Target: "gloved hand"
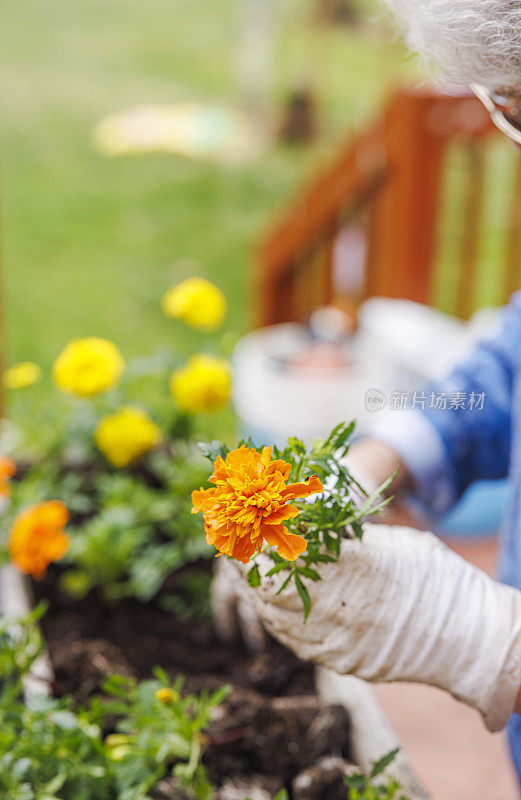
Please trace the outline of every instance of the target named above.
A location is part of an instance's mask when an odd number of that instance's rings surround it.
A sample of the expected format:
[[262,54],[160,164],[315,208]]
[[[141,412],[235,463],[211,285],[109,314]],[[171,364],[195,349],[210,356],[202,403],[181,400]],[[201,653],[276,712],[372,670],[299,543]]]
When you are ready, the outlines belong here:
[[[239,631],[248,647],[255,651],[261,650],[265,643],[264,629],[253,608],[242,596],[233,563],[226,558],[219,558],[216,562],[214,578],[212,582],[211,593],[216,631],[222,640],[231,641]],[[351,450],[344,462],[353,476],[364,488],[368,494],[373,494],[379,486],[396,468],[395,460],[381,447],[374,452],[372,443],[365,447],[365,442],[355,444],[353,450],[360,453],[360,458],[351,455]],[[380,481],[371,474],[371,466],[382,476]],[[362,503],[362,498],[353,491],[353,501]]]
[[254,608],[242,594],[242,583],[238,578],[234,563],[226,557],[219,557],[215,562],[215,570],[211,588],[211,595],[215,628],[218,635],[223,641],[232,641],[239,632],[251,651],[258,651],[262,650],[266,642],[265,630]]
[[498,583],[451,551],[432,534],[400,527],[366,524],[363,541],[344,540],[338,563],[319,565],[322,581],[306,581],[313,607],[305,624],[302,603],[292,583],[278,597],[276,593],[285,576],[283,572],[268,579],[264,575],[274,564],[266,555],[257,558],[263,581],[258,589],[251,588],[245,579],[250,566],[233,563],[235,570],[243,576],[238,591],[243,599],[248,599],[270,632],[303,659],[311,660],[340,673],[354,674],[369,681],[412,681],[438,686],[481,712],[487,727],[493,731],[503,727],[514,708],[521,681],[521,593]]

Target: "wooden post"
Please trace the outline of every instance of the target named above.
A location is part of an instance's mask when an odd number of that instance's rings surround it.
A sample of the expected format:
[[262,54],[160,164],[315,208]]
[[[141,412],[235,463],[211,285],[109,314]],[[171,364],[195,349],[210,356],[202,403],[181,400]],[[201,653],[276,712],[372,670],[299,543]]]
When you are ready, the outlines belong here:
[[[305,269],[318,246],[330,246],[340,219],[346,219],[356,210],[365,207],[369,211],[366,275],[364,296],[380,295],[429,303],[433,269],[436,260],[439,210],[445,152],[456,136],[478,142],[495,131],[487,113],[477,99],[465,95],[445,96],[428,89],[399,91],[391,98],[384,114],[342,147],[335,161],[321,172],[297,198],[263,242],[258,251],[260,324],[265,325],[294,320],[295,310],[292,285],[297,271]],[[511,263],[519,250],[514,225],[511,248]],[[467,266],[473,262],[472,242],[464,250]],[[469,192],[468,204],[476,201]],[[512,266],[509,275],[516,272]]]
[[442,164],[447,139],[430,122],[429,112],[432,107],[432,94],[406,91],[395,96],[385,115],[385,137],[387,148],[387,181],[372,201],[370,216],[366,296],[377,294],[395,298],[404,297],[423,303],[429,302],[431,271],[435,249],[436,227],[441,186]]
[[267,325],[294,320],[293,312],[292,275],[311,257],[319,243],[326,244],[335,233],[338,220],[347,209],[359,207],[381,184],[385,176],[385,152],[382,121],[378,121],[355,137],[348,147],[344,147],[339,157],[316,177],[305,190],[300,191],[297,198],[268,236],[264,237],[257,256],[259,286],[256,305],[259,309],[259,325]]
[[328,305],[332,302],[334,294],[333,274],[336,239],[338,231],[337,225],[335,224],[326,245],[321,264],[321,286],[317,286],[317,294],[321,294],[321,301],[323,305]]

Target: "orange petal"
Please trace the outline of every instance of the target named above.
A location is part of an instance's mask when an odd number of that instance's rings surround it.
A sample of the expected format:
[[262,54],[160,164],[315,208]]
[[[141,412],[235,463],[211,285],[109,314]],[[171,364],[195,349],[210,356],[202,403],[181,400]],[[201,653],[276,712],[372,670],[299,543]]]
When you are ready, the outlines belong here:
[[209,544],[213,544],[216,548],[220,552],[226,555],[233,556],[233,547],[235,543],[235,536],[217,533],[209,542],[207,531],[207,541]]
[[252,448],[242,445],[240,448],[230,451],[226,458],[226,462],[223,462],[219,455],[215,463],[216,468],[224,466],[239,470],[243,470],[246,466],[252,466],[256,461],[260,460],[260,455]]
[[212,488],[207,490],[202,489],[192,491],[191,497],[193,509],[191,513],[195,514],[205,510],[205,509],[216,496],[217,490]]
[[262,463],[266,466],[270,463],[272,454],[272,446],[268,446],[270,447],[264,447],[262,451],[261,458]]
[[312,476],[304,482],[290,484],[281,492],[281,496],[285,499],[288,499],[300,497],[305,497],[323,491],[323,485],[317,476]]
[[206,540],[208,544],[214,544],[219,550],[223,550],[231,535],[235,535],[235,526],[231,525],[219,525],[205,521],[204,527],[206,535]]
[[307,541],[301,536],[289,533],[281,523],[280,525],[266,525],[261,528],[264,539],[271,546],[276,547],[278,554],[283,558],[289,561],[294,561],[307,549]]
[[283,460],[277,460],[271,462],[268,469],[268,474],[280,473],[284,482],[288,478],[292,468],[292,465],[288,463]]
[[248,563],[255,552],[257,545],[257,541],[247,537],[244,537],[237,539],[233,548],[233,557],[244,564]]
[[296,517],[299,513],[299,509],[292,505],[287,504],[282,506],[263,519],[263,523],[269,525],[275,525],[292,518]]

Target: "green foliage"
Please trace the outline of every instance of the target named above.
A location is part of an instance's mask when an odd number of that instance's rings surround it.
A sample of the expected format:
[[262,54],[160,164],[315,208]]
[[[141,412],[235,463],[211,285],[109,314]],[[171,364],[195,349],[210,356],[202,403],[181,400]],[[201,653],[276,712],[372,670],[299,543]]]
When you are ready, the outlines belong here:
[[29,469],[20,481],[13,482],[12,505],[0,520],[0,542],[6,543],[13,518],[25,506],[51,498],[63,500],[71,514],[71,522],[67,529],[71,538],[70,548],[63,562],[67,570],[61,575],[62,587],[73,596],[82,596],[95,587],[100,587],[107,597],[114,598],[133,596],[145,602],[157,594],[170,573],[208,553],[199,525],[190,513],[190,493],[194,486],[203,481],[204,464],[197,449],[188,442],[178,441],[164,446],[162,450],[149,454],[137,467],[121,470],[110,469],[100,458],[91,453],[91,460],[73,464],[65,462],[62,453],[53,453]]
[[[287,446],[283,449],[274,448],[273,457],[282,459],[291,464],[292,468],[288,482],[297,482],[316,474],[324,484],[324,492],[314,500],[305,499],[294,501],[300,512],[298,517],[284,522],[288,530],[305,538],[308,545],[303,555],[295,562],[289,562],[280,557],[274,549],[269,548],[265,550],[275,564],[266,575],[271,576],[283,572],[287,574],[279,590],[279,594],[293,581],[303,604],[305,620],[311,611],[311,601],[306,581],[320,581],[320,573],[314,568],[321,563],[332,563],[339,559],[341,541],[346,535],[346,526],[355,538],[361,539],[363,535],[362,520],[368,516],[376,514],[389,502],[389,498],[382,500],[382,495],[391,483],[392,478],[381,485],[374,494],[369,495],[349,471],[343,462],[348,452],[350,439],[355,423],[337,425],[326,440],[316,439],[308,449],[297,437],[289,437]],[[261,581],[256,562],[248,573],[248,580],[251,586],[259,586]]]
[[221,442],[217,440],[213,440],[209,442],[200,442],[199,445],[200,450],[203,456],[213,463],[214,463],[218,456],[221,456],[224,460],[230,450]]
[[386,768],[392,763],[400,749],[396,748],[375,762],[368,777],[360,772],[354,773],[345,778],[345,782],[348,789],[348,796],[347,800],[409,800],[404,795],[400,793],[400,785],[394,778],[386,778],[384,775]]
[[[156,680],[139,683],[117,676],[108,679],[103,688],[113,699],[107,703],[94,702],[90,712],[100,711],[103,721],[110,714],[118,717],[115,747],[113,738],[105,741],[114,764],[115,779],[119,800],[132,800],[143,797],[166,773],[168,764],[173,763],[172,773],[182,785],[191,790],[198,799],[205,800],[210,797],[212,789],[201,761],[206,739],[203,732],[209,721],[212,710],[223,701],[229,690],[225,686],[211,694],[204,690],[198,696],[190,694],[180,696],[184,680],[179,677],[171,688],[166,673],[156,669]],[[171,689],[169,703],[162,703],[155,695],[162,687]]]
[[[150,791],[158,781],[170,773],[198,800],[209,800],[212,789],[201,760],[206,741],[204,731],[212,711],[226,696],[228,689],[224,687],[212,694],[204,691],[199,695],[181,694],[183,681],[179,677],[171,688],[165,673],[157,668],[154,680],[138,683],[120,676],[111,676],[103,687],[105,694],[94,698],[87,708],[75,707],[69,697],[58,700],[42,696],[33,698],[30,709],[23,703],[22,682],[39,652],[40,643],[34,615],[29,618],[9,623],[0,620],[0,797],[18,800],[148,800]],[[168,690],[166,702],[158,698],[157,691]]]
[[261,578],[257,564],[254,564],[252,568],[248,571],[247,578],[248,582],[251,587],[256,588],[261,585]]
[[41,652],[42,648],[42,641],[39,629],[36,623],[39,618],[44,612],[45,606],[41,603],[25,618],[9,622],[5,616],[0,616],[0,697],[15,697],[20,694],[23,678],[29,671]]
[[67,581],[79,582],[79,587],[83,592],[95,586],[101,586],[105,594],[112,598],[134,596],[143,601],[150,599],[160,590],[166,577],[173,571],[207,553],[203,537],[190,512],[190,491],[201,478],[201,465],[194,452],[189,446],[178,447],[170,454],[154,454],[147,460],[148,476],[153,475],[155,486],[149,485],[140,474],[111,473],[101,475],[95,489],[96,514],[86,521],[71,528],[71,548],[65,560],[72,565],[73,571],[63,576]]

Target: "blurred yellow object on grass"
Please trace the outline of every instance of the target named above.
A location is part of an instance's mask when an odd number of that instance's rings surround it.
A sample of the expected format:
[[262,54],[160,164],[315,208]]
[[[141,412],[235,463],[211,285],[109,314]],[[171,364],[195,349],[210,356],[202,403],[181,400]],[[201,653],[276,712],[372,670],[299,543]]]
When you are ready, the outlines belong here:
[[96,126],[93,133],[93,144],[105,156],[133,155],[143,153],[163,152],[233,164],[246,162],[258,156],[262,150],[264,135],[247,115],[236,109],[197,103],[172,105],[143,105],[116,112],[102,119]]

